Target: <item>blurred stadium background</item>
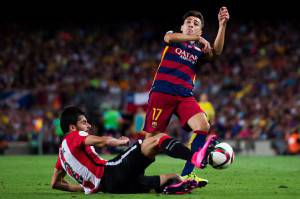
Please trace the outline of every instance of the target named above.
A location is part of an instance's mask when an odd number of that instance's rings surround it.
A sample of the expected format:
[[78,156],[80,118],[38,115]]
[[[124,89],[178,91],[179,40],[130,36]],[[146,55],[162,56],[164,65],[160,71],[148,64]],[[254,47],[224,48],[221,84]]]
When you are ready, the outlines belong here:
[[[228,7],[231,17],[227,30],[224,52],[218,59],[199,68],[198,76],[195,86],[195,95],[200,101],[200,95],[205,93],[215,110],[211,131],[216,133],[234,146],[237,153],[263,155],[300,154],[299,134],[300,114],[300,28],[298,20],[300,15],[292,1],[284,4],[274,2],[261,5],[259,1],[192,1],[168,1],[131,1],[131,7],[125,2],[112,1],[105,5],[82,2],[34,2],[33,6],[18,2],[18,6],[10,5],[1,7],[0,49],[0,154],[56,154],[61,134],[59,127],[59,114],[63,107],[70,105],[77,105],[83,108],[87,113],[95,134],[127,135],[134,139],[140,136],[147,100],[148,93],[154,74],[159,62],[163,36],[166,31],[179,29],[183,13],[190,9],[200,10],[205,17],[204,37],[213,42],[217,27],[217,13],[220,6],[224,5]],[[186,143],[188,134],[180,128],[176,118],[173,118],[168,131]],[[104,149],[102,153],[112,153],[117,149]]]

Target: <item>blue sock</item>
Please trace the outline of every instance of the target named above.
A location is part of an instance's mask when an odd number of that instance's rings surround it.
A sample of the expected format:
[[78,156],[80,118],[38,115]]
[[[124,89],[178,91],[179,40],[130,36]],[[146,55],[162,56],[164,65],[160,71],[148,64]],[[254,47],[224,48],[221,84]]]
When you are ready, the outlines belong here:
[[[203,147],[205,143],[207,134],[207,132],[198,131],[196,136],[192,142],[191,147],[191,151],[194,152],[198,151],[200,147]],[[194,166],[190,161],[186,161],[186,163],[182,171],[181,176],[187,175],[193,172]]]

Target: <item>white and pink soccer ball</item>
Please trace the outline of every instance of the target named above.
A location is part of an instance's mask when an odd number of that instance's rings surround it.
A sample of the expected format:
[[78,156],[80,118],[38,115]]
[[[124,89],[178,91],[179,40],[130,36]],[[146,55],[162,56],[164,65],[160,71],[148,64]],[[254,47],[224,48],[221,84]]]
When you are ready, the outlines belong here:
[[224,169],[229,167],[233,162],[235,157],[234,156],[234,152],[232,148],[228,143],[222,142],[216,145],[213,151],[209,154],[208,158],[208,162],[213,168],[218,169]]

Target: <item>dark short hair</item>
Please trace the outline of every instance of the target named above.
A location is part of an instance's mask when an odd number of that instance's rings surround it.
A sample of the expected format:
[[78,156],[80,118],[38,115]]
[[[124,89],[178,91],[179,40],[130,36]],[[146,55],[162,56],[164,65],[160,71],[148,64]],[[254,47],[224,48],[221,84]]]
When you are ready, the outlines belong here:
[[65,108],[62,113],[60,119],[60,125],[62,130],[64,134],[67,134],[69,131],[69,125],[74,124],[72,125],[76,125],[79,118],[79,116],[84,115],[86,114],[79,108],[74,106],[70,106],[70,107]]
[[204,18],[202,14],[201,13],[201,12],[195,10],[191,10],[187,12],[183,15],[183,21],[185,21],[185,19],[191,16],[199,18],[201,22],[202,26],[203,29],[204,25]]

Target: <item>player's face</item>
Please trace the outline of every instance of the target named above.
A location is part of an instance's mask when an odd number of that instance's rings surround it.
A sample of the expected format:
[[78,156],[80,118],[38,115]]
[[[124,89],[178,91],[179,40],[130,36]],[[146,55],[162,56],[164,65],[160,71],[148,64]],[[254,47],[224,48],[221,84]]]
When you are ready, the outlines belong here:
[[181,30],[183,34],[192,35],[201,35],[202,33],[202,24],[200,19],[196,17],[192,16],[190,16],[186,18],[183,25],[181,26]]
[[85,116],[84,115],[80,115],[82,116],[79,116],[76,126],[76,129],[80,131],[83,131],[88,132],[90,130],[91,126],[88,122]]

